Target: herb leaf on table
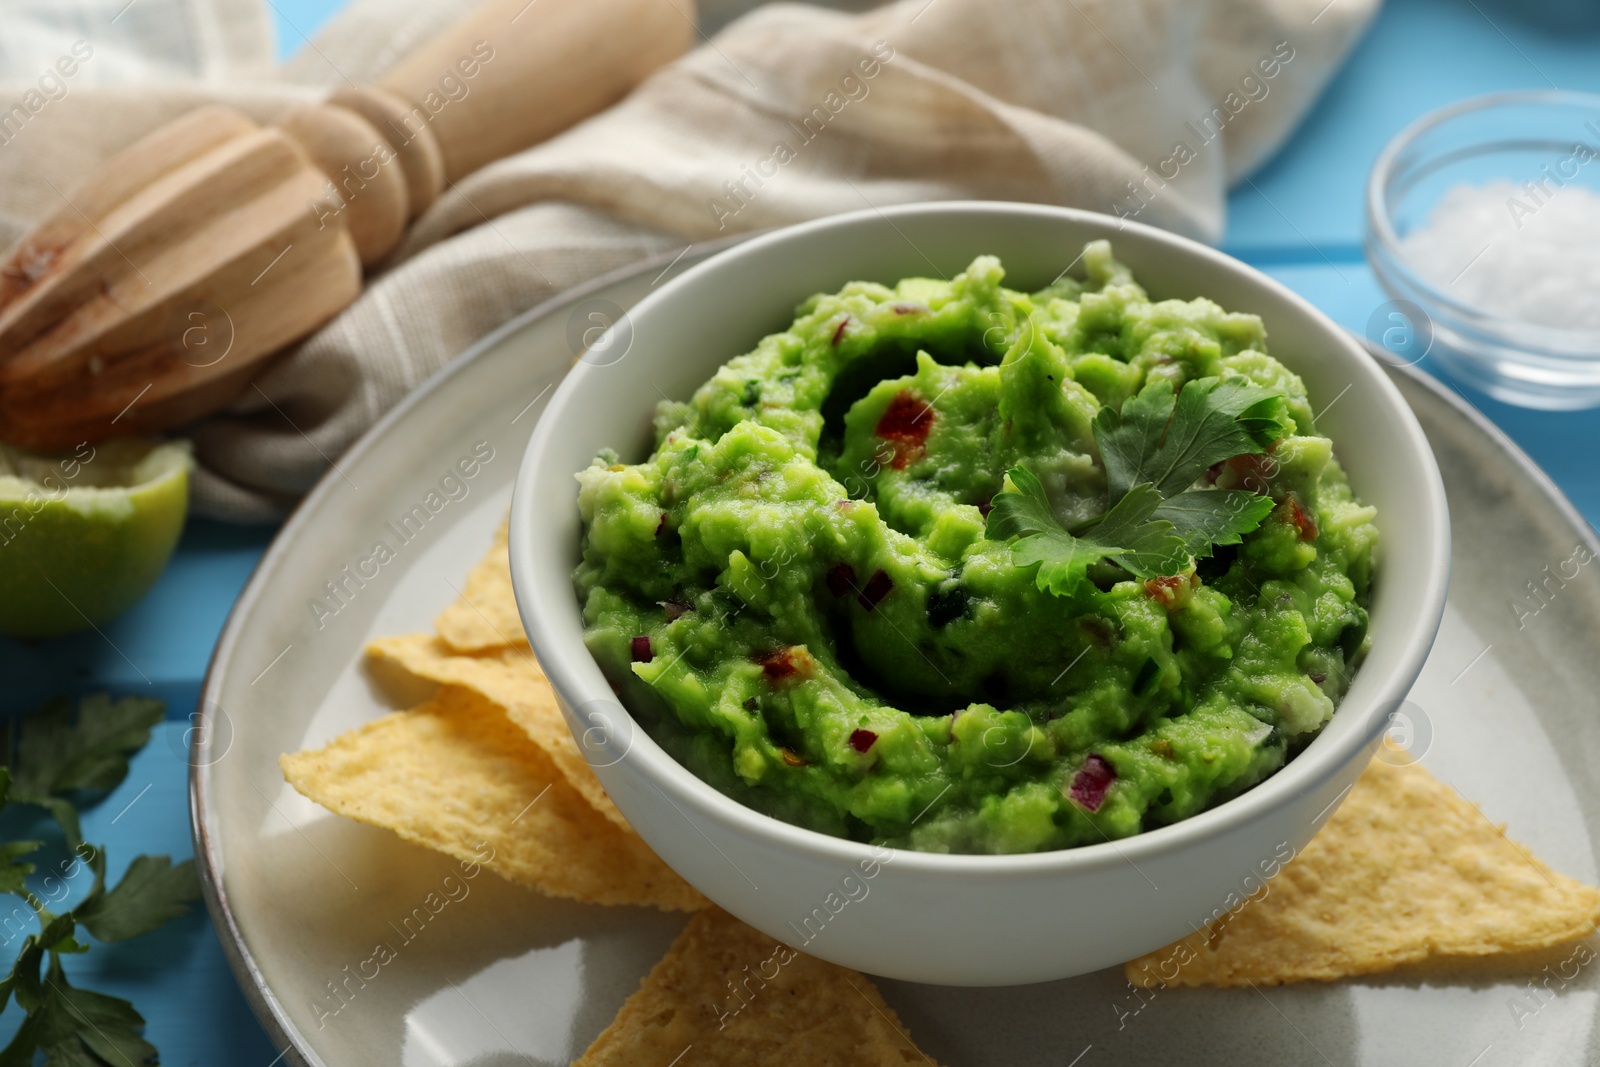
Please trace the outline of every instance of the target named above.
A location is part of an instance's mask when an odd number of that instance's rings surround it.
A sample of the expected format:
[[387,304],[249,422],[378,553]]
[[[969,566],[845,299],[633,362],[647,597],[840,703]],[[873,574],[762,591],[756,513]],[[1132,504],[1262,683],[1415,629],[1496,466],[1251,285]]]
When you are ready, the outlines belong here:
[[62,963],[63,955],[87,953],[91,946],[77,937],[80,929],[99,942],[121,941],[144,934],[187,911],[200,896],[199,879],[192,859],[174,865],[167,856],[137,855],[114,887],[106,888],[106,850],[82,842],[76,799],[115,787],[127,776],[130,757],[144,747],[165,709],[159,701],[130,698],[114,702],[103,694],[82,699],[75,717],[67,701],[54,701],[14,725],[6,735],[0,779],[0,812],[12,801],[44,807],[54,816],[75,859],[91,868],[95,879],[87,896],[73,909],[55,915],[26,884],[35,867],[25,859],[43,845],[33,840],[0,841],[0,892],[20,897],[36,912],[41,929],[26,938],[9,973],[0,983],[0,1012],[14,1001],[27,1015],[0,1055],[0,1067],[27,1067],[43,1051],[46,1067],[126,1067],[156,1063],[157,1049],[141,1035],[145,1022],[129,1001],[71,985]]
[[53,700],[20,721],[4,734],[3,760],[12,775],[8,801],[42,806],[53,815],[72,846],[82,843],[77,810],[70,795],[78,791],[108,791],[120,784],[128,772],[129,758],[147,744],[152,730],[165,716],[162,701],[132,696],[115,701],[103,693],[82,698],[76,713],[66,699]]
[[192,859],[173,865],[169,857],[144,855],[135,857],[116,886],[108,891],[104,887],[104,852],[97,852],[89,863],[96,876],[91,894],[72,911],[74,918],[95,939],[102,942],[122,941],[156,929],[167,921],[187,913],[189,903],[200,898],[200,886],[197,872]]

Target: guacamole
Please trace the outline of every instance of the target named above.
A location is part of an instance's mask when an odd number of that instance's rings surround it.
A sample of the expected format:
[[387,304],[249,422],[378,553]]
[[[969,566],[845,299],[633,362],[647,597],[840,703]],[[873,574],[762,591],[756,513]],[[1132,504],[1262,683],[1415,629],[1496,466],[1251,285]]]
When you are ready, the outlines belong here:
[[[1005,289],[999,260],[981,256],[956,278],[854,283],[801,304],[792,326],[728,362],[688,400],[659,404],[650,458],[628,465],[609,452],[579,474],[583,559],[575,574],[591,651],[643,726],[694,773],[755,809],[830,834],[928,851],[1010,853],[1062,848],[1123,837],[1194,815],[1268,777],[1326,724],[1368,646],[1368,591],[1377,531],[1315,423],[1302,380],[1267,353],[1261,320],[1201,300],[1152,302],[1103,242],[1090,243],[1080,258],[1086,279],[1066,277],[1033,294]],[[1185,525],[1184,501],[1209,507],[1208,520]],[[1178,453],[1203,467],[1144,469]],[[1210,433],[1210,446],[1236,450],[1210,463],[1196,442]]]

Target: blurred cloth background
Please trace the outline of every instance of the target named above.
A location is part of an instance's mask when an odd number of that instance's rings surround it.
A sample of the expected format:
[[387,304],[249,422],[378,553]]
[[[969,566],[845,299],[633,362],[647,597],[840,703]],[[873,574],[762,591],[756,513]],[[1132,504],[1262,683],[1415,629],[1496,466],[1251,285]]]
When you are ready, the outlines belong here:
[[[446,192],[422,217],[351,308],[265,369],[235,406],[189,429],[199,461],[192,506],[200,514],[243,522],[281,517],[352,441],[414,387],[504,321],[575,284],[689,243],[846,211],[921,200],[972,198],[1035,201],[1119,214],[1214,242],[1222,236],[1225,189],[1270,157],[1305,112],[1374,13],[1379,0],[906,0],[855,13],[794,4],[767,4],[737,19],[738,0],[710,0],[701,16],[702,46],[653,77],[623,102],[548,142],[485,167]],[[401,57],[471,8],[448,0],[355,0],[282,67],[275,65],[266,7],[258,0],[3,0],[0,12],[0,245],[8,246],[59,204],[94,164],[195,105],[223,101],[267,122],[341,84],[373,82]],[[55,72],[61,55],[79,58],[71,78]],[[24,100],[23,122],[2,124]]]

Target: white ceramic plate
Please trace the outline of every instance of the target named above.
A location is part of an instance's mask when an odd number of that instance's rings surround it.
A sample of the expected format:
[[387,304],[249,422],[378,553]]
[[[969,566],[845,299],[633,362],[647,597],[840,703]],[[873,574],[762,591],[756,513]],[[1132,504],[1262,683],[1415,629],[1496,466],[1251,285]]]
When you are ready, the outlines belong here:
[[[361,647],[372,636],[427,630],[489,544],[534,420],[597,313],[608,321],[648,292],[668,264],[663,260],[602,281],[528,312],[428,383],[343,457],[277,537],[228,620],[204,687],[191,784],[194,831],[212,916],[244,991],[289,1062],[322,1065],[566,1064],[589,1045],[677,933],[682,917],[553,901],[482,874],[434,913],[423,904],[456,864],[384,832],[333,816],[287,788],[275,760],[420,698],[379,688],[361,668]],[[1600,718],[1592,713],[1600,687],[1600,586],[1589,563],[1600,551],[1586,523],[1512,443],[1443,388],[1410,370],[1394,373],[1435,447],[1450,498],[1454,544],[1452,590],[1442,631],[1408,709],[1412,744],[1428,766],[1561,872],[1593,882],[1600,801]],[[1117,969],[1039,986],[969,990],[882,981],[883,991],[925,1051],[950,1067],[983,1064],[1454,1064],[1462,1066],[1600,1063],[1600,983],[1592,964],[1531,992],[1526,981],[1486,977],[1435,984],[1391,978],[1264,990],[1131,992]],[[480,473],[445,493],[440,480],[476,450]],[[678,271],[715,249],[695,249],[670,269]],[[373,561],[380,540],[394,558]]]

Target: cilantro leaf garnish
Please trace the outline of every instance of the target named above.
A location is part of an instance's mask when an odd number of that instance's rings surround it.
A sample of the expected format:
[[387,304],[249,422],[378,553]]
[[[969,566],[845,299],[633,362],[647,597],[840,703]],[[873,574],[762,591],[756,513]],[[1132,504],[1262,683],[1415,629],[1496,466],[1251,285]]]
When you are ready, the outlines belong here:
[[1038,477],[1025,468],[1017,467],[1007,473],[1013,487],[996,494],[991,501],[991,510],[987,518],[985,534],[988,539],[1001,541],[1049,531],[1062,526]]
[[1193,559],[1208,557],[1217,545],[1236,544],[1272,512],[1272,498],[1243,491],[1190,488],[1210,466],[1237,455],[1261,453],[1288,429],[1283,395],[1238,378],[1192,380],[1175,396],[1168,382],[1151,383],[1124,404],[1120,412],[1106,407],[1096,418],[1092,428],[1107,472],[1108,506],[1105,513],[1069,529],[1057,515],[1038,476],[1020,465],[1007,472],[1009,487],[994,495],[985,533],[990,540],[1016,540],[1012,548],[1013,562],[1022,567],[1037,566],[1036,586],[1059,596],[1071,596],[1087,577],[1089,566],[1101,561],[1117,564],[1133,576],[1145,579],[1182,572]]
[[1186,562],[1183,542],[1170,521],[1150,518],[1162,499],[1150,484],[1141,484],[1128,493],[1094,525],[1074,536],[1055,516],[1041,482],[1025,468],[1015,467],[1009,474],[1015,489],[994,496],[988,535],[992,540],[1019,535],[1012,557],[1019,566],[1039,565],[1036,581],[1040,589],[1068,597],[1086,575],[1090,564],[1107,559],[1140,576],[1151,577],[1172,564]]
[[1237,376],[1224,379],[1204,378],[1187,382],[1175,399],[1169,381],[1153,382],[1123,404],[1121,413],[1108,406],[1097,414],[1092,428],[1106,468],[1110,504],[1115,504],[1133,485],[1149,482],[1166,498],[1188,489],[1212,464],[1243,454],[1260,453],[1286,430],[1283,395]]
[[1177,534],[1184,539],[1186,555],[1199,559],[1210,556],[1215,546],[1237,544],[1244,534],[1256,529],[1272,510],[1275,504],[1271,497],[1241,490],[1211,490],[1188,490],[1163,501],[1152,516],[1172,522]]
[[108,790],[126,778],[129,757],[141,749],[163,714],[161,702],[135,698],[113,702],[103,694],[83,699],[75,719],[65,701],[55,702],[24,718],[6,738],[0,775],[0,811],[13,800],[45,807],[55,817],[72,852],[94,872],[90,893],[74,909],[54,915],[26,883],[35,867],[24,859],[43,844],[37,841],[0,841],[0,892],[20,897],[36,912],[41,929],[26,938],[9,972],[0,982],[0,1011],[13,1001],[27,1014],[10,1043],[0,1053],[0,1065],[33,1064],[37,1052],[45,1053],[46,1067],[124,1067],[155,1062],[158,1050],[141,1036],[144,1020],[128,1001],[71,985],[61,957],[89,951],[89,944],[79,939],[79,929],[101,942],[125,940],[150,931],[184,912],[201,894],[193,860],[174,865],[167,856],[136,856],[114,888],[106,889],[106,851],[82,843],[76,800],[88,790]]

